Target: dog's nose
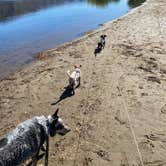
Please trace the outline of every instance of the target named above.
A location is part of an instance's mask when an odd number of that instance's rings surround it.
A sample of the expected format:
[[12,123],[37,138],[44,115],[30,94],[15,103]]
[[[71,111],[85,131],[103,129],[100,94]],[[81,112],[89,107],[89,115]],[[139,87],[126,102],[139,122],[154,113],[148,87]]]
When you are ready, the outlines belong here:
[[72,130],[67,126],[65,126],[66,131],[69,132]]

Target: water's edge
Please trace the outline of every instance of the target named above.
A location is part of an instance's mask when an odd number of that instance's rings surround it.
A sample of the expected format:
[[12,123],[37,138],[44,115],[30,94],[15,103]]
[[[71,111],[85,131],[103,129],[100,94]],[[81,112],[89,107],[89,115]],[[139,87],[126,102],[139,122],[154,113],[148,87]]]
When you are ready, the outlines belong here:
[[66,47],[73,44],[74,43],[80,42],[80,41],[84,40],[90,36],[105,30],[109,28],[109,25],[118,20],[120,20],[127,16],[131,14],[140,8],[142,8],[145,4],[149,3],[150,0],[147,0],[144,2],[139,6],[130,10],[130,11],[125,14],[124,15],[112,20],[105,23],[102,23],[100,26],[99,24],[97,29],[95,29],[89,30],[80,36],[81,37],[75,38],[76,39],[64,43],[56,46],[57,47],[51,48],[46,50],[35,54],[35,58],[34,60],[27,63],[17,69],[16,69],[12,72],[6,72],[4,76],[2,77],[0,77],[0,81],[8,79],[11,79],[9,78],[14,76],[14,75],[36,63],[37,63],[37,61],[42,59],[49,58],[49,54],[54,51],[61,48],[62,47]]
[[54,51],[63,47],[66,47],[71,45],[75,43],[77,43],[83,40],[84,40],[90,36],[92,36],[101,31],[103,31],[109,28],[109,25],[113,23],[126,17],[145,5],[146,5],[152,0],[147,0],[139,6],[129,11],[128,13],[124,14],[124,15],[112,20],[105,23],[102,23],[100,27],[100,24],[99,27],[96,29],[90,30],[84,33],[83,36],[81,36],[75,39],[64,43],[59,45],[54,48],[48,49],[44,51],[37,53],[36,52],[35,58],[36,56],[36,60],[40,60],[42,59],[49,58],[49,57],[48,53],[49,54]]

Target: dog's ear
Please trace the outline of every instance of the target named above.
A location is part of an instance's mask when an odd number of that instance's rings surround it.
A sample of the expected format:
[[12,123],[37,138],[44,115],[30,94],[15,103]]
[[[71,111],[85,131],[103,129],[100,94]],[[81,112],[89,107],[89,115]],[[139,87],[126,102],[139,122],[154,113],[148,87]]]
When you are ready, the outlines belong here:
[[55,119],[58,115],[59,108],[57,108],[55,112],[55,113],[51,116]]

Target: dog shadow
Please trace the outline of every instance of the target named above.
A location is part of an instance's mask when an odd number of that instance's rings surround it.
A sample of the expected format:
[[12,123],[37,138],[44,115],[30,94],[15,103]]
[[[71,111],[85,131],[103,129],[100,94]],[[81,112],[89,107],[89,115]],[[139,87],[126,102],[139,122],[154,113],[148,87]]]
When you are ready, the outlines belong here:
[[98,54],[102,51],[102,48],[98,47],[96,48],[95,48],[94,52],[95,58],[97,55]]
[[73,91],[71,87],[67,86],[67,88],[66,86],[64,91],[59,98],[59,100],[54,103],[50,104],[52,105],[55,105],[62,101],[63,100],[69,97],[73,96]]

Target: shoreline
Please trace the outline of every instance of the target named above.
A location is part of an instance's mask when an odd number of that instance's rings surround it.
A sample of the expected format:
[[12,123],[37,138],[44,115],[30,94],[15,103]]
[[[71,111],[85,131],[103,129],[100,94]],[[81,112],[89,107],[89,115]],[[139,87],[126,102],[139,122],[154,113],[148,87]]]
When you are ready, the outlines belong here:
[[89,37],[96,34],[97,33],[98,33],[103,30],[107,29],[106,27],[108,23],[108,27],[112,22],[118,21],[116,20],[122,19],[128,15],[133,14],[131,13],[135,11],[133,10],[137,10],[140,6],[141,7],[149,1],[150,0],[147,0],[139,6],[130,10],[130,11],[125,14],[124,15],[117,18],[113,20],[103,23],[102,22],[102,27],[100,24],[97,29],[93,29],[89,31],[85,32],[84,33],[83,35],[72,40],[61,44],[53,48],[48,49],[34,54],[34,60],[27,64],[25,64],[21,67],[17,68],[14,72],[7,71],[5,75],[2,75],[2,79],[0,76],[0,81],[8,79],[10,79],[10,77],[12,77],[16,74],[22,71],[23,70],[24,70],[35,63],[37,63],[38,60],[42,60],[43,59],[48,58],[46,54],[61,48],[62,47],[67,47],[67,46],[72,44],[75,43],[79,42],[85,38]]
[[[85,36],[64,44],[59,47],[42,52],[39,56],[39,60],[11,76],[8,79],[0,81],[0,119],[1,117],[0,138],[21,122],[36,115],[47,115],[52,113],[58,106],[60,109],[60,115],[66,124],[71,127],[71,132],[64,137],[57,136],[50,139],[49,165],[54,166],[56,164],[61,166],[84,165],[100,166],[113,165],[139,165],[143,162],[144,166],[165,165],[166,163],[165,155],[166,151],[165,145],[166,135],[165,119],[166,117],[166,27],[166,4],[165,0],[147,0],[145,3],[123,16],[110,22],[104,24],[104,26]],[[66,71],[72,70],[75,63],[82,65],[82,73],[81,86],[77,89],[74,96],[64,96],[65,90],[64,88],[68,82]],[[95,58],[94,53],[100,34],[107,34],[105,49]],[[38,162],[43,163],[44,159]],[[57,103],[60,98],[62,100]]]
[[[145,5],[147,5],[150,0],[147,0],[144,2],[139,6],[135,8],[131,9],[132,10],[128,12],[122,16],[113,20],[103,23],[102,22],[102,26],[100,26],[96,29],[85,32],[83,36],[82,34],[82,36],[70,41],[64,43],[54,48],[51,48],[47,50],[37,53],[36,52],[36,56],[35,56],[37,60],[40,59],[41,59],[50,58],[46,56],[48,55],[45,55],[45,54],[55,51],[64,47],[66,47],[78,42],[82,42],[80,41],[83,40],[96,34],[96,33],[100,33],[100,31],[103,31],[108,29],[110,27],[106,27],[113,23],[124,18],[133,13],[140,8],[141,8]],[[42,55],[43,53],[44,55]]]

